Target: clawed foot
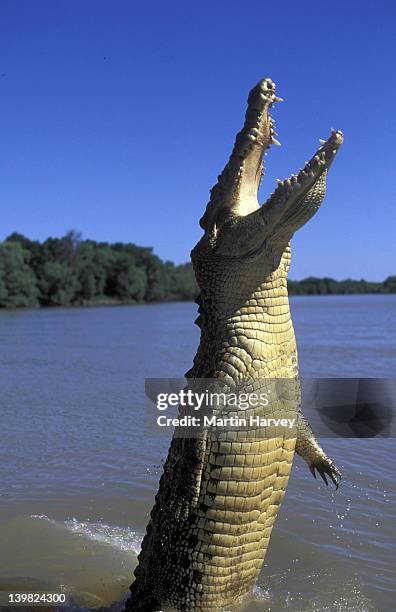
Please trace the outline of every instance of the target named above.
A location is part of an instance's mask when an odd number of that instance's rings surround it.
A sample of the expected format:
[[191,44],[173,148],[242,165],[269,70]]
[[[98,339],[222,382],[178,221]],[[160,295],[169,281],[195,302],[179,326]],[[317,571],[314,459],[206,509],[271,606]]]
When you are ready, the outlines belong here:
[[318,461],[309,465],[309,468],[314,477],[316,478],[315,468],[328,487],[328,482],[326,477],[326,473],[335,485],[337,490],[342,477],[341,473],[331,460],[326,458]]

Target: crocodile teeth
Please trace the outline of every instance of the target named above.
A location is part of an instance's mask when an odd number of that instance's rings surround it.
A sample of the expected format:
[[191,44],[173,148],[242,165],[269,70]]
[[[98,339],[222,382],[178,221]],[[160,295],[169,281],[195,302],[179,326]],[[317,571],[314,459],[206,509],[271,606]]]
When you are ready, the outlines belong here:
[[281,146],[281,143],[277,140],[274,138],[272,138],[271,143],[277,146]]
[[324,140],[320,138],[319,141],[321,145],[322,145],[326,144],[326,140]]
[[276,102],[284,102],[284,99],[282,97],[276,96],[274,98],[275,103]]

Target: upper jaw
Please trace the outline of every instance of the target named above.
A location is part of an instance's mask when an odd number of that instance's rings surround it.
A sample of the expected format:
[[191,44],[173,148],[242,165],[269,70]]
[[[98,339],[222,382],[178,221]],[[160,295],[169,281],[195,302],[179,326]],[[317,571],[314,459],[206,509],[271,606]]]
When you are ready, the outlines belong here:
[[275,93],[275,83],[269,78],[264,78],[249,92],[247,109],[243,128],[237,135],[231,156],[223,171],[218,177],[218,181],[211,191],[211,197],[204,214],[200,221],[200,226],[208,232],[217,221],[220,210],[225,214],[244,215],[258,208],[257,193],[261,180],[263,167],[262,162],[264,151],[272,144],[277,144],[274,122],[270,114],[270,108],[276,102],[283,101]]
[[263,170],[262,160],[265,150],[273,144],[281,144],[276,140],[275,123],[270,114],[270,110],[273,104],[284,100],[275,94],[275,83],[269,78],[265,78],[254,87],[249,94],[244,126],[237,136],[232,158],[235,164],[240,168],[239,172],[240,176],[238,187],[234,194],[236,200],[240,202],[244,199],[251,197],[257,200],[257,191],[261,181]]
[[265,78],[254,87],[249,94],[248,101],[248,109],[247,109],[244,129],[241,133],[245,132],[248,136],[252,143],[259,146],[262,150],[261,155],[270,144],[278,144],[275,138],[275,125],[274,121],[269,113],[270,108],[274,103],[283,101],[283,99],[275,95],[275,83],[269,78]]

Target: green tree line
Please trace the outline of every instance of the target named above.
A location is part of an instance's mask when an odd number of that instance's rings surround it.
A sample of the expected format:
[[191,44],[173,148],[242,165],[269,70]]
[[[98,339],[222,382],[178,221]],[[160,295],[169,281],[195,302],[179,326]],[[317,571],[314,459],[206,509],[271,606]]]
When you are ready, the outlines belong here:
[[343,294],[383,294],[396,293],[396,276],[391,276],[382,282],[371,282],[363,279],[359,280],[345,279],[347,280],[337,281],[331,278],[325,278],[309,277],[299,281],[288,281],[289,294],[294,295],[320,295]]
[[197,288],[190,264],[176,266],[171,261],[164,262],[154,254],[151,248],[141,247],[131,244],[98,242],[91,240],[82,240],[78,233],[71,231],[61,238],[49,238],[43,242],[33,241],[17,233],[11,234],[4,242],[0,242],[0,307],[63,306],[107,302],[122,302],[137,303],[182,300],[193,300],[197,294]]
[[[142,247],[133,244],[98,242],[91,240],[83,240],[77,232],[71,231],[61,238],[49,238],[43,242],[33,241],[18,233],[13,233],[0,244],[0,307],[62,306],[101,303],[144,303],[181,300],[193,300],[199,294],[191,264],[176,265],[169,261],[163,261],[153,253],[152,248]],[[350,280],[336,281],[330,278],[308,278],[301,281],[289,281],[289,292],[293,295],[310,295],[372,293],[396,293],[396,276],[391,276],[382,283]]]

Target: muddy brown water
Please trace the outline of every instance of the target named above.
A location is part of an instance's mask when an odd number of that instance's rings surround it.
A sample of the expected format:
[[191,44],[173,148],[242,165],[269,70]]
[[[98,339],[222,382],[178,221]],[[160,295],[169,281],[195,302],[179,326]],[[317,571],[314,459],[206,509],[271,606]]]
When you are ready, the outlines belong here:
[[[193,324],[197,307],[189,302],[150,306],[14,311],[0,311],[0,590],[52,590],[66,592],[71,598],[70,610],[116,610],[127,592],[168,445],[167,439],[146,437],[143,430],[144,377],[179,377],[190,367],[198,339],[198,330]],[[339,491],[313,479],[304,463],[297,457],[286,496],[271,538],[270,549],[253,598],[242,610],[343,611],[386,611],[395,609],[395,438],[341,439],[334,437],[320,440],[345,476]],[[310,377],[396,377],[396,296],[294,297],[291,302],[299,350],[301,374]]]

